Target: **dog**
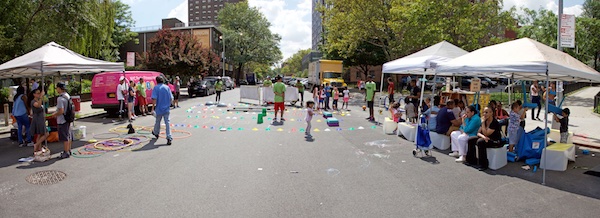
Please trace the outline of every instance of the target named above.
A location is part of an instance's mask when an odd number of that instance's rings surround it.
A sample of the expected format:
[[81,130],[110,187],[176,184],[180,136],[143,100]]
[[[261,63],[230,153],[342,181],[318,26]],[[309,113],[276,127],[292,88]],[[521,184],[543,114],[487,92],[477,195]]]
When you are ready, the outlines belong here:
[[135,129],[134,129],[132,124],[128,124],[127,128],[128,130],[128,134],[134,134],[135,133]]

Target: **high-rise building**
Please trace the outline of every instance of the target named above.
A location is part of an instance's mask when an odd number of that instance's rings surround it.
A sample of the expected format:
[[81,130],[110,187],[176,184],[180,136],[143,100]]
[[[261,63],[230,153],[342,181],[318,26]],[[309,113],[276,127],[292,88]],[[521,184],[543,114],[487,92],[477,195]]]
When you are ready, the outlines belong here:
[[217,17],[220,10],[224,7],[226,3],[237,3],[243,0],[188,0],[188,26],[214,25],[218,25]]
[[322,34],[324,30],[323,28],[322,15],[318,10],[317,10],[319,6],[324,5],[325,5],[325,0],[312,0],[312,50],[314,51],[318,51],[319,49],[319,45],[322,41]]

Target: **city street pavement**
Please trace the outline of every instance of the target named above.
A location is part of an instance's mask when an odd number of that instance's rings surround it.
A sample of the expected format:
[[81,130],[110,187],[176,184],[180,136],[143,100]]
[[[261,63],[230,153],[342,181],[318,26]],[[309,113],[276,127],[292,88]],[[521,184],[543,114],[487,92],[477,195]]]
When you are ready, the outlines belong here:
[[[173,137],[184,137],[188,131],[191,137],[176,140],[168,147],[164,138],[154,139],[139,150],[109,152],[99,157],[85,158],[54,159],[41,163],[20,163],[16,160],[30,155],[32,148],[19,148],[5,134],[0,136],[0,217],[424,217],[594,217],[600,214],[600,178],[581,174],[584,171],[548,172],[547,185],[541,185],[541,171],[535,172],[520,170],[521,163],[512,163],[498,171],[480,171],[455,162],[445,151],[434,151],[431,158],[414,158],[411,153],[414,147],[410,142],[393,135],[384,135],[380,126],[366,121],[367,113],[359,108],[363,103],[357,93],[348,113],[333,115],[340,120],[340,127],[328,127],[322,117],[316,115],[313,120],[313,141],[306,141],[301,129],[305,127],[304,110],[288,106],[283,125],[271,125],[267,118],[263,124],[256,124],[256,111],[226,111],[235,107],[243,107],[239,103],[239,89],[222,93],[223,102],[232,104],[229,108],[207,107],[201,104],[214,100],[214,96],[188,99],[184,96],[180,108],[172,110],[171,119],[176,129],[186,133],[175,133]],[[91,138],[105,138],[110,129],[126,125],[101,115],[78,120],[75,124],[87,126],[87,140],[74,142],[74,148],[82,146]],[[42,170],[56,170],[66,173],[66,178],[55,184],[43,186],[28,183],[25,177]],[[151,115],[134,120],[135,126],[151,126],[155,121]],[[587,156],[577,162],[600,166],[600,159]],[[62,149],[62,144],[51,142],[50,147],[55,158]],[[307,100],[313,96],[307,92],[305,96]],[[220,127],[231,128],[221,132]],[[250,100],[246,103],[258,103]]]

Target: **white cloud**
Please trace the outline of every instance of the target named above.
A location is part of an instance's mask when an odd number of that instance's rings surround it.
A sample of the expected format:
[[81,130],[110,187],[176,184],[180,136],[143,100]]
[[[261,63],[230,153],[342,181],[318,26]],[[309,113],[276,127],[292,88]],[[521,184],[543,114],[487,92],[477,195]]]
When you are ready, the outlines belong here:
[[272,32],[281,35],[282,39],[280,43],[280,47],[283,54],[284,60],[291,56],[299,50],[306,49],[311,47],[311,0],[300,0],[297,5],[285,5],[290,4],[289,1],[279,0],[249,0],[249,5],[252,7],[257,7],[269,21],[272,25],[270,29]]
[[[183,0],[183,2],[169,12],[168,17],[169,18],[176,18],[187,24],[188,22],[188,4],[187,0]],[[132,1],[139,1],[137,0],[129,0]]]
[[132,5],[136,3],[143,1],[141,0],[122,0],[120,1],[126,4],[131,5]]
[[[518,10],[522,7],[531,9],[536,10],[543,8],[543,9],[552,10],[554,13],[558,13],[558,3],[554,0],[504,0],[504,9],[508,9],[514,6],[516,6]],[[583,11],[582,5],[575,5],[573,6],[564,8],[563,11],[566,14],[573,14],[577,16],[581,15]]]

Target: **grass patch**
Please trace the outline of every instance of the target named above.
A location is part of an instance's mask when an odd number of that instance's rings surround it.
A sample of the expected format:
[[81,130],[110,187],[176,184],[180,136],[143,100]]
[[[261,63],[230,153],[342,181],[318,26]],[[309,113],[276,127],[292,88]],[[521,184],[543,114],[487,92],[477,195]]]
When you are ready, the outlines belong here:
[[[490,93],[490,99],[493,100],[497,101],[502,102],[503,105],[510,105],[508,93],[500,92],[496,92],[494,93]],[[522,93],[513,93],[511,97],[513,101],[518,100],[522,100]],[[528,93],[526,97],[528,102],[530,101],[530,98]]]

